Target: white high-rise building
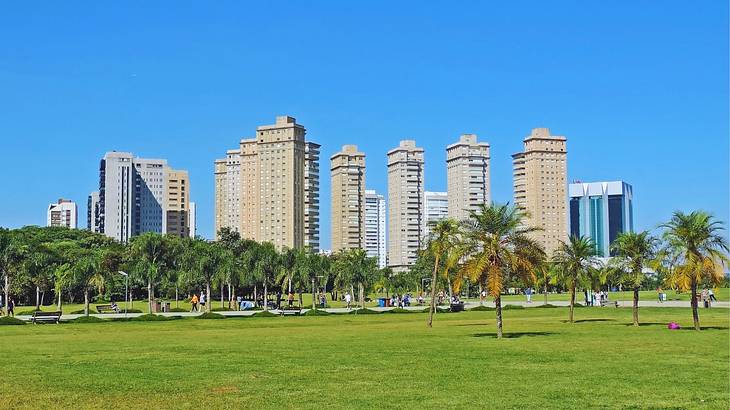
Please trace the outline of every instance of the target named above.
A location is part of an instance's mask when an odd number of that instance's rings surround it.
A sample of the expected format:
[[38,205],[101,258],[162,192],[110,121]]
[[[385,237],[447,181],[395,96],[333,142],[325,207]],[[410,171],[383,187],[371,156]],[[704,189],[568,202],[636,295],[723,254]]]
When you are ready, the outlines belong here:
[[387,264],[386,241],[386,206],[384,197],[373,190],[365,190],[365,230],[364,249],[369,257],[377,257],[379,268],[384,268]]
[[[167,233],[167,213],[168,203],[178,204],[174,212],[182,211],[187,212],[189,199],[187,194],[183,197],[177,193],[183,190],[181,185],[169,190],[168,175],[181,173],[168,167],[166,160],[137,158],[126,152],[108,152],[101,161],[100,170],[99,209],[98,222],[99,232],[126,244],[131,237],[147,232]],[[170,191],[176,192],[176,198],[173,202],[169,197]],[[187,183],[184,192],[189,193]],[[180,220],[185,221],[186,217],[182,216]]]
[[100,192],[96,191],[91,193],[88,197],[87,204],[87,230],[93,232],[100,233],[99,219],[101,214],[99,204],[99,193]]
[[425,194],[424,221],[425,221],[424,236],[425,240],[427,240],[431,231],[431,225],[449,216],[449,195],[445,192],[438,192],[426,191]]
[[416,142],[412,140],[403,140],[399,146],[387,152],[388,189],[388,265],[397,271],[405,270],[415,263],[422,244],[424,229],[424,149],[416,146]]
[[76,203],[72,201],[64,199],[59,199],[57,203],[48,204],[47,213],[47,227],[57,227],[59,226],[73,229],[77,228],[78,209]]
[[195,238],[197,234],[197,213],[196,215],[197,210],[195,202],[190,202],[189,205],[188,222],[189,230],[189,234],[191,238]]

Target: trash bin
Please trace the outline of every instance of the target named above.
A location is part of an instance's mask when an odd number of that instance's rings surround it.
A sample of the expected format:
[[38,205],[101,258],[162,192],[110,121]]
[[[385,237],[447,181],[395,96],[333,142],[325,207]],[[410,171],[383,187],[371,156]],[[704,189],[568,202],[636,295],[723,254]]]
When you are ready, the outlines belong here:
[[170,312],[170,302],[162,302],[161,305],[161,311],[164,312]]
[[159,300],[155,300],[153,301],[152,302],[152,313],[157,313],[161,311],[161,304]]
[[378,298],[378,307],[385,307],[385,298]]

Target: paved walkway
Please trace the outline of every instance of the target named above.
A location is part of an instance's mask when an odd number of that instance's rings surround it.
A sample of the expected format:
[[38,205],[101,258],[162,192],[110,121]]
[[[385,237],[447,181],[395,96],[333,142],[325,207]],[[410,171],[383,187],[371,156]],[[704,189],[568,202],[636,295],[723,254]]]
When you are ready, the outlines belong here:
[[[689,301],[668,301],[661,303],[657,301],[639,301],[639,307],[690,307]],[[109,319],[127,318],[137,317],[143,315],[143,313],[115,314],[89,314],[92,316]],[[222,315],[236,317],[251,316],[260,311],[256,310],[250,310],[246,311],[228,311],[214,312]],[[528,308],[543,306],[543,301],[536,301],[529,303],[522,301],[514,301],[505,303],[502,305],[517,305]],[[158,313],[163,316],[174,317],[194,317],[202,314],[198,312],[167,312],[169,313]],[[730,308],[730,302],[719,301],[713,303],[712,307],[717,308],[726,309]],[[328,308],[324,310],[330,313],[346,313],[350,311],[346,308]],[[64,314],[61,320],[70,320],[85,316],[82,314]],[[405,310],[417,311],[421,311],[428,308],[428,305],[406,307]],[[569,306],[569,301],[551,301],[550,304],[557,306],[565,307]],[[619,301],[619,302],[619,307],[624,308],[631,308],[632,301]],[[464,306],[468,309],[479,306],[479,302],[467,302]],[[384,308],[378,307],[371,307],[367,309],[379,311],[387,311],[395,308],[389,307]],[[32,316],[20,315],[17,318],[29,321]],[[488,307],[494,307],[494,302],[485,302],[484,305]],[[599,309],[612,308],[613,304],[606,307],[594,307],[594,309]],[[272,313],[279,313],[279,310],[271,310]],[[311,309],[302,309],[303,313]]]

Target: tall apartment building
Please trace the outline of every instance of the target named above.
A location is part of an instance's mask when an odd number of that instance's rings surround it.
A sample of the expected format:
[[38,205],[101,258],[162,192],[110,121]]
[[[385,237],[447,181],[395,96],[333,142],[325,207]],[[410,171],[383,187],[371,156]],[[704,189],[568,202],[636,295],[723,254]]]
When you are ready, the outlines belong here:
[[532,234],[534,238],[543,245],[549,257],[555,249],[559,247],[561,241],[566,241],[568,237],[566,204],[567,200],[567,159],[566,138],[562,136],[551,136],[548,128],[535,128],[528,137],[524,138],[524,151],[513,155],[514,202],[516,206],[528,212],[527,225],[543,229]]
[[365,237],[365,153],[359,152],[356,145],[344,145],[340,151],[330,157],[331,165],[331,230],[332,252],[351,249],[363,248]]
[[610,251],[610,246],[619,234],[625,232],[633,232],[633,190],[631,184],[621,181],[585,183],[578,182],[569,184],[570,208],[570,235],[575,236],[589,236],[595,244],[598,255],[602,257],[614,256]]
[[425,191],[424,195],[425,199],[424,214],[424,240],[428,240],[431,232],[431,225],[448,217],[449,213],[450,198],[447,192],[439,192]]
[[87,230],[93,232],[100,233],[100,217],[101,213],[100,209],[99,192],[95,191],[88,196],[87,203]]
[[190,206],[189,197],[190,193],[188,172],[183,170],[168,170],[166,177],[167,186],[165,198],[166,198],[166,209],[165,213],[166,223],[166,233],[182,237],[186,237],[190,236],[189,214],[190,210]]
[[61,198],[55,203],[49,204],[47,210],[47,227],[64,227],[73,229],[77,229],[78,210],[75,202]]
[[305,192],[304,201],[305,205],[304,216],[305,225],[304,232],[304,247],[315,253],[319,252],[320,246],[319,225],[320,227],[319,191],[319,175],[320,167],[319,163],[320,155],[320,145],[316,143],[305,141],[305,161],[304,188]]
[[[278,116],[275,124],[257,127],[255,138],[241,140],[238,149],[227,151],[226,158],[215,161],[215,224],[216,234],[222,227],[229,227],[239,232],[242,237],[262,242],[269,241],[279,248],[302,248],[306,241],[318,247],[319,233],[319,212],[318,208],[319,188],[319,145],[305,143],[305,128],[290,116]],[[309,200],[309,219],[305,218],[305,208]]]
[[[175,192],[179,208],[171,210],[176,212],[188,210],[189,194],[182,196],[182,184],[171,189],[169,175],[179,175],[179,171],[172,170],[164,159],[148,159],[138,158],[127,152],[108,152],[100,162],[98,214],[96,224],[100,232],[121,242],[127,242],[131,237],[147,232],[169,233],[167,214],[170,194]],[[189,183],[185,183],[185,192],[189,193]]]
[[472,211],[476,211],[481,204],[490,204],[490,170],[489,166],[490,156],[490,145],[485,142],[477,142],[477,136],[473,134],[463,134],[460,138],[459,142],[449,145],[446,150],[447,154],[447,175],[448,209],[449,216],[459,221],[467,219]]
[[364,249],[369,257],[374,257],[378,259],[378,268],[384,268],[387,263],[386,240],[386,204],[383,195],[378,194],[373,190],[365,190],[365,208],[364,212],[365,220],[364,224],[365,230]]
[[414,140],[403,140],[398,147],[387,152],[388,185],[388,265],[398,272],[404,270],[416,262],[417,253],[421,246],[424,232],[424,150],[416,145]]

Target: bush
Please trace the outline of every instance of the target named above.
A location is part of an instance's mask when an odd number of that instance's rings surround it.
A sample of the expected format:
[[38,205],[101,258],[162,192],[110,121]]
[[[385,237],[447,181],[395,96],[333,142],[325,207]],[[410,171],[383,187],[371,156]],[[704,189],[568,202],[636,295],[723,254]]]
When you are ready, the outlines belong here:
[[224,319],[227,317],[226,316],[216,313],[211,312],[207,312],[195,317],[197,319]]
[[467,310],[471,311],[493,311],[497,310],[495,308],[482,305],[475,307]]
[[383,312],[381,312],[370,309],[364,308],[366,309],[361,308],[360,309],[356,309],[349,312],[349,314],[356,314],[360,315],[367,314],[379,314]]
[[13,317],[7,316],[3,316],[5,317],[0,317],[0,325],[24,325],[27,323],[26,322],[20,319]]
[[35,309],[31,310],[27,310],[16,313],[16,316],[32,316],[34,312],[38,311],[42,311],[40,309],[38,310]]
[[509,304],[502,307],[502,310],[518,310],[525,309],[525,307],[520,305],[511,305]]
[[269,311],[261,311],[256,313],[252,316],[257,317],[276,317],[280,316],[276,314]]
[[160,315],[150,314],[146,314],[141,316],[140,316],[130,319],[133,321],[166,321],[173,320],[178,318],[180,317],[169,317]]
[[558,306],[550,304],[542,304],[544,305],[538,305],[534,307],[536,308],[558,308]]
[[311,309],[307,311],[301,316],[325,316],[330,315],[330,313],[326,311],[319,309]]
[[178,312],[176,313],[185,312],[189,312],[190,310],[183,308],[175,307],[177,308],[171,308],[170,307],[169,312]]
[[234,309],[226,307],[217,307],[219,308],[215,308],[211,309],[212,312],[227,311],[233,311]]
[[407,313],[421,313],[429,311],[427,310],[409,310],[402,308],[397,308],[393,309],[384,311],[384,313],[392,313],[396,314]]
[[68,321],[68,323],[96,323],[107,322],[103,319],[99,318],[95,316],[82,316],[75,319]]

